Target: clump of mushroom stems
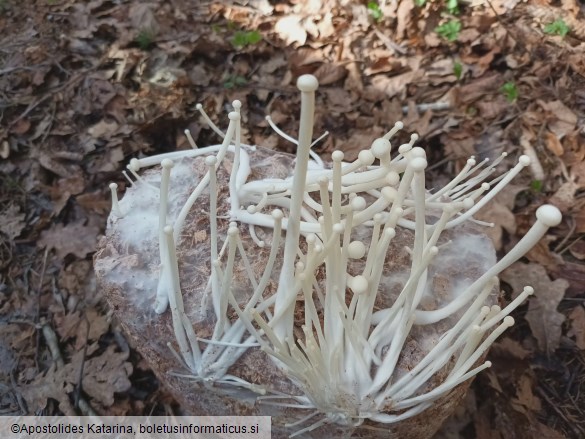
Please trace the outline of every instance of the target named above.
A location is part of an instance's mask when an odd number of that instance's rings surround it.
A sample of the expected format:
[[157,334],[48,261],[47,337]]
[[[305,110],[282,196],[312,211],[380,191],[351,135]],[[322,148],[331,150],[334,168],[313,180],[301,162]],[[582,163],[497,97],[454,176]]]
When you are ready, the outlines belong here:
[[[267,117],[269,124],[281,135],[298,145],[294,172],[291,178],[248,181],[251,174],[249,152],[255,148],[241,144],[241,103],[234,100],[227,130],[223,133],[197,105],[209,126],[224,139],[220,145],[199,149],[187,131],[193,149],[132,160],[128,166],[138,185],[147,184],[137,173],[141,169],[161,165],[159,239],[161,270],[154,308],[160,314],[170,307],[178,351],[168,345],[192,378],[216,385],[228,384],[247,388],[259,393],[262,403],[309,409],[309,415],[298,422],[296,435],[327,422],[358,426],[365,418],[384,423],[398,422],[422,412],[453,389],[492,364],[477,362],[500,334],[515,323],[509,314],[534,292],[529,286],[506,308],[484,306],[487,298],[498,284],[497,275],[516,261],[562,220],[559,210],[548,204],[537,209],[535,224],[513,249],[447,305],[431,311],[419,309],[430,263],[442,254],[438,244],[441,233],[466,221],[478,222],[472,216],[508,184],[531,160],[522,155],[515,166],[504,174],[489,180],[504,155],[491,163],[470,158],[459,174],[447,185],[431,194],[425,187],[426,153],[414,145],[418,136],[414,134],[392,154],[392,137],[404,127],[401,122],[360,152],[357,159],[347,164],[341,151],[333,152],[331,170],[311,151],[317,78],[306,74],[297,80],[301,95],[300,127],[298,141],[285,134]],[[211,271],[207,285],[216,321],[211,339],[199,338],[185,314],[176,250],[186,217],[204,191],[209,192],[210,258]],[[271,394],[270,384],[256,385],[226,373],[247,349],[258,346],[270,355],[303,392],[302,396]],[[394,303],[386,309],[374,311],[387,251],[399,228],[412,229],[414,234],[409,277]],[[398,378],[393,375],[406,340],[414,325],[428,325],[453,316],[464,309],[460,317],[413,369]],[[204,155],[207,169],[175,219],[168,218],[169,183],[175,161]],[[268,260],[259,280],[251,270],[246,251],[239,233],[244,225],[257,246],[264,247],[266,242],[258,240],[255,227],[273,229]],[[233,157],[229,180],[230,222],[226,237],[218,236],[218,172],[228,152]],[[234,296],[233,273],[236,258],[243,259],[253,291],[243,309]],[[293,330],[293,315],[299,296],[304,307],[303,339],[296,339]],[[276,291],[267,297],[267,288],[280,252],[283,258]],[[455,362],[442,383],[428,391],[425,386],[434,374]],[[112,215],[119,218],[125,214],[112,183]],[[352,233],[358,227],[370,227],[370,240],[354,239]],[[365,260],[361,273],[349,273],[349,261]],[[426,223],[428,210],[442,212],[435,224]],[[325,273],[324,288],[320,287],[315,273],[324,265]],[[227,318],[230,307],[238,316],[237,320]]]

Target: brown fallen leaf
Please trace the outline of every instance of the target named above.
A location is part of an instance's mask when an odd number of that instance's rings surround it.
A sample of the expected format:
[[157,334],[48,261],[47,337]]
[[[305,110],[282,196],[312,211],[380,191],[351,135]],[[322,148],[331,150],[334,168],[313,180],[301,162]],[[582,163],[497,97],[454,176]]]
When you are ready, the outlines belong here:
[[569,248],[569,251],[574,258],[581,260],[585,260],[585,240],[580,240],[582,241],[577,241],[572,243]]
[[415,5],[413,0],[402,0],[399,4],[396,14],[397,26],[395,35],[397,40],[401,40],[407,37],[407,29],[411,26],[412,22],[412,11]]
[[[127,391],[131,386],[128,376],[131,375],[133,368],[131,363],[126,361],[130,352],[116,352],[116,345],[111,343],[103,354],[85,361],[84,370],[83,389],[92,399],[107,407],[114,403],[114,393]],[[72,363],[71,370],[75,366]]]
[[554,154],[558,157],[562,156],[564,152],[563,146],[557,135],[551,132],[547,131],[545,134],[545,142],[548,149]]
[[68,254],[73,254],[81,258],[85,258],[87,254],[94,251],[97,243],[98,227],[93,225],[85,226],[81,222],[65,225],[61,224],[55,224],[48,230],[42,231],[38,246],[45,247],[49,250],[55,249],[58,258],[63,258]]
[[569,315],[569,319],[571,320],[571,327],[567,334],[570,337],[575,337],[575,341],[578,348],[585,351],[585,307],[580,305],[574,308]]
[[512,286],[516,296],[527,285],[532,286],[535,291],[534,296],[529,299],[529,306],[525,317],[538,344],[539,349],[549,354],[555,351],[559,345],[562,330],[561,325],[565,320],[565,316],[557,311],[558,306],[569,286],[569,282],[564,279],[558,279],[551,281],[545,268],[539,265],[531,263],[528,264],[517,262],[503,272],[500,277]]
[[560,139],[574,130],[578,120],[577,115],[570,109],[560,101],[543,102],[539,100],[538,103],[543,109],[550,113],[547,125],[552,132]]
[[580,188],[577,184],[572,181],[569,181],[562,184],[556,192],[549,198],[549,202],[557,207],[564,213],[568,212],[570,208],[574,207],[575,201],[575,197],[576,191]]
[[527,410],[537,412],[541,410],[542,406],[540,399],[533,394],[534,378],[530,372],[523,374],[517,382],[516,398],[512,400],[512,405],[519,411],[526,414]]
[[327,85],[332,84],[344,78],[348,73],[346,69],[343,65],[332,63],[322,63],[313,74],[318,80],[320,85]]
[[80,195],[74,198],[78,204],[85,209],[101,214],[105,213],[110,211],[111,205],[111,200],[104,195],[103,191],[99,190]]
[[10,204],[7,208],[0,213],[0,232],[6,234],[10,240],[13,240],[20,235],[22,231],[26,225],[25,218],[25,214],[20,212],[20,207],[15,204]]
[[376,94],[380,97],[381,94],[385,94],[388,99],[397,95],[400,97],[405,94],[407,86],[412,83],[420,79],[424,76],[424,71],[419,70],[417,71],[412,71],[390,77],[383,75],[377,75],[372,77],[372,86],[365,91]]
[[[83,390],[92,400],[106,407],[111,406],[114,402],[114,393],[127,391],[131,386],[128,376],[133,372],[132,364],[126,361],[129,354],[125,352],[116,352],[116,346],[112,343],[102,355],[86,358],[83,367],[83,375],[82,384]],[[90,355],[97,349],[97,342],[88,347],[87,354],[82,349],[73,355],[70,362],[62,367],[53,364],[46,373],[41,373],[28,385],[22,386],[19,390],[32,412],[45,408],[49,397],[55,399],[59,402],[59,409],[68,415],[76,415],[67,395],[72,392],[77,383],[80,369],[85,355]]]

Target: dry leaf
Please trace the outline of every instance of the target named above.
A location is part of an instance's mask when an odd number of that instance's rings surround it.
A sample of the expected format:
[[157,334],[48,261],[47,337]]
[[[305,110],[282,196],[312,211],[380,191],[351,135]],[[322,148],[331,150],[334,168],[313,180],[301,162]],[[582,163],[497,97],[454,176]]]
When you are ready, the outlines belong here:
[[535,291],[534,296],[529,299],[529,306],[526,317],[532,332],[538,343],[539,348],[549,354],[555,351],[560,342],[562,324],[565,320],[565,316],[556,310],[570,284],[565,279],[550,280],[544,267],[532,263],[526,264],[517,262],[503,272],[500,277],[512,286],[516,295],[521,292],[524,286],[532,286]]
[[569,319],[571,320],[571,327],[568,332],[567,335],[571,337],[575,337],[575,341],[578,348],[585,351],[585,306],[578,306],[573,309],[569,315]]
[[18,237],[26,225],[25,220],[25,214],[20,212],[20,208],[15,204],[10,204],[0,215],[0,231],[7,235],[10,240],[14,240],[17,236]]
[[318,80],[320,85],[327,85],[332,84],[342,79],[347,75],[347,71],[344,66],[332,63],[322,63],[313,74]]
[[84,369],[83,390],[93,399],[99,402],[106,407],[114,404],[114,393],[127,391],[131,386],[128,376],[132,373],[132,364],[126,361],[129,355],[129,352],[116,352],[116,344],[110,344],[104,353],[98,357],[93,357],[85,362]]
[[406,86],[420,79],[424,76],[424,72],[421,70],[417,71],[412,71],[390,77],[383,75],[377,75],[372,78],[372,88],[374,89],[370,91],[379,95],[385,93],[388,98],[394,97],[396,95],[403,96],[406,91]]
[[545,134],[545,140],[547,148],[554,154],[558,157],[562,156],[564,152],[563,147],[558,137],[554,133],[547,131]]
[[157,5],[139,2],[136,3],[132,3],[128,11],[128,17],[134,29],[148,31],[154,34],[158,33],[159,27],[152,9]]
[[57,400],[59,404],[59,410],[66,415],[75,416],[76,414],[69,400],[68,394],[74,390],[71,380],[67,380],[67,374],[64,368],[58,369],[55,362],[46,373],[41,373],[30,383],[20,388],[19,392],[27,403],[28,409],[33,413],[46,408],[48,399],[51,398]]
[[569,181],[562,184],[556,192],[549,198],[549,202],[559,208],[561,212],[566,213],[569,209],[573,207],[575,203],[575,193],[580,187],[572,181]]
[[414,8],[414,0],[402,0],[399,5],[397,11],[397,18],[396,39],[401,40],[407,36],[406,31],[410,26],[412,21],[412,17],[411,13]]
[[569,251],[574,258],[581,260],[585,260],[585,240],[581,240],[581,241],[574,242],[570,245],[569,250]]
[[577,122],[577,115],[560,101],[557,101],[548,102],[538,101],[539,105],[547,111],[551,113],[551,117],[547,124],[550,130],[560,139],[574,130]]
[[39,247],[46,247],[48,250],[55,249],[57,256],[62,259],[68,254],[73,254],[81,258],[85,258],[87,254],[94,251],[97,243],[97,237],[99,230],[97,226],[84,226],[80,221],[79,223],[69,224],[65,226],[61,224],[54,225],[48,230],[42,231],[40,240],[38,241]]
[[[131,386],[128,376],[132,373],[132,364],[126,361],[129,354],[125,352],[116,352],[116,346],[112,343],[101,356],[86,358],[83,367],[83,377],[82,381],[83,391],[94,401],[106,407],[111,406],[114,402],[114,393],[127,391]],[[60,368],[54,364],[45,374],[39,374],[32,383],[22,387],[19,390],[26,401],[30,410],[34,411],[45,408],[49,397],[59,401],[59,409],[67,415],[76,415],[69,401],[68,393],[72,392],[77,382],[82,362],[86,353],[81,349],[73,355],[71,362]],[[97,344],[88,347],[87,355],[95,351]]]
[[[520,377],[517,384],[516,399],[512,401],[513,406],[523,413],[527,413],[526,409],[537,412],[541,410],[542,406],[540,399],[534,395],[532,390],[534,386],[534,379],[527,372]],[[518,406],[515,402],[520,404],[521,407]]]
[[307,37],[307,32],[301,23],[302,17],[298,15],[291,14],[280,19],[276,23],[275,30],[278,34],[286,43],[288,45],[295,43],[295,42],[301,45],[305,44]]
[[108,212],[111,208],[111,200],[105,196],[101,190],[83,194],[75,197],[76,202],[85,209],[101,214]]

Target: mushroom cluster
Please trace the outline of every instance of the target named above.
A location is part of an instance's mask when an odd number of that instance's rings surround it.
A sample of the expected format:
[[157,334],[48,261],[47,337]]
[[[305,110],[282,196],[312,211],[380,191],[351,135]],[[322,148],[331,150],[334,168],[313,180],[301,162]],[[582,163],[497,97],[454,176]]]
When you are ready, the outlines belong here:
[[[395,149],[391,142],[403,125],[398,121],[388,133],[360,152],[354,162],[345,163],[343,151],[334,151],[331,166],[312,153],[316,78],[305,74],[296,82],[301,94],[301,109],[298,141],[286,135],[267,117],[269,124],[280,134],[298,146],[291,176],[255,178],[251,158],[258,148],[241,143],[241,102],[234,101],[226,132],[221,131],[198,106],[207,123],[223,139],[222,144],[199,149],[187,131],[186,135],[194,149],[130,160],[131,190],[144,190],[146,196],[117,198],[117,186],[112,183],[112,205],[108,233],[139,248],[146,236],[157,235],[159,264],[153,272],[157,278],[151,305],[159,316],[170,310],[175,341],[167,343],[182,371],[176,373],[209,387],[222,388],[233,386],[253,392],[262,405],[295,409],[306,413],[288,424],[292,436],[306,433],[326,423],[355,427],[368,420],[384,424],[398,423],[424,411],[491,364],[484,356],[493,341],[515,322],[509,314],[534,292],[529,285],[504,309],[495,304],[499,274],[522,256],[552,227],[561,223],[560,211],[549,204],[537,209],[535,224],[513,249],[498,262],[475,232],[465,236],[458,231],[466,227],[491,226],[473,217],[531,161],[524,155],[510,171],[495,177],[496,166],[507,154],[492,162],[469,159],[460,173],[442,188],[429,192],[425,186],[426,155],[424,149],[416,146],[417,135]],[[206,335],[200,334],[184,304],[185,279],[182,275],[180,246],[191,245],[184,228],[194,211],[205,213],[205,244],[207,283],[201,286],[201,302],[211,327]],[[266,382],[248,380],[233,372],[233,367],[248,350],[262,350],[295,387],[295,392],[285,392]],[[450,291],[434,296],[433,282],[438,266],[449,266],[448,274],[469,263],[464,253],[476,246],[486,255],[473,277],[468,274]],[[393,270],[398,270],[388,260],[396,236],[407,233],[413,239],[404,250],[409,266],[401,270],[399,286],[389,293]],[[193,175],[193,161],[204,159],[204,169],[196,179]],[[265,255],[260,271],[250,255],[261,250]],[[221,187],[217,173],[228,172],[228,187]],[[431,340],[425,344],[420,338],[432,326]],[[160,171],[140,174],[140,170],[159,167]],[[203,194],[209,199],[207,207],[200,204]],[[409,355],[415,359],[405,366],[403,358]]]

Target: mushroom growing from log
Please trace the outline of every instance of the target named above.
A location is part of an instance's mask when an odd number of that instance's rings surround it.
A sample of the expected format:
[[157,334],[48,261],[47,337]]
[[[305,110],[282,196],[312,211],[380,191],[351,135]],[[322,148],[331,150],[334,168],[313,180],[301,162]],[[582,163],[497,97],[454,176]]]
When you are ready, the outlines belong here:
[[272,415],[274,437],[377,437],[426,438],[432,436],[465,393],[470,379],[492,364],[484,358],[494,340],[515,322],[509,314],[534,292],[530,286],[502,310],[497,304],[498,274],[521,257],[561,220],[560,212],[550,204],[538,208],[534,225],[513,249],[498,262],[491,242],[480,230],[487,225],[472,217],[531,162],[523,155],[512,169],[496,178],[492,175],[505,154],[491,163],[470,158],[460,173],[443,188],[430,192],[425,188],[426,153],[415,145],[418,135],[396,148],[391,142],[403,125],[399,121],[388,133],[360,152],[357,159],[346,164],[342,151],[332,153],[332,164],[326,164],[311,151],[317,78],[306,74],[298,79],[301,101],[299,137],[293,140],[266,118],[277,132],[297,145],[297,158],[240,142],[241,103],[235,100],[226,132],[221,131],[198,106],[208,123],[223,139],[222,144],[199,149],[188,135],[194,149],[131,160],[128,169],[135,178],[120,201],[112,183],[112,211],[94,263],[100,283],[131,339],[190,414]]

